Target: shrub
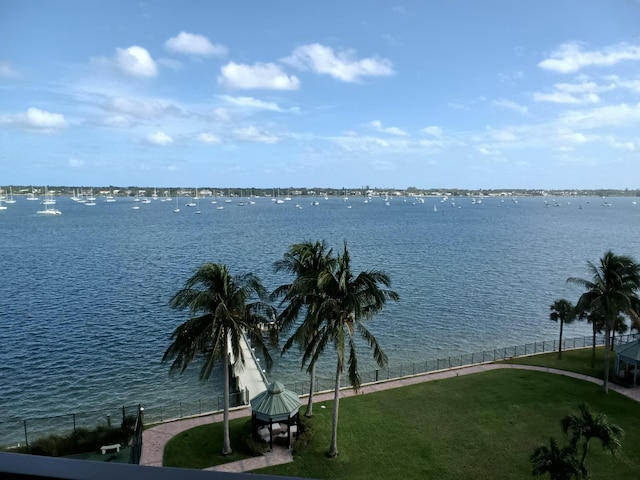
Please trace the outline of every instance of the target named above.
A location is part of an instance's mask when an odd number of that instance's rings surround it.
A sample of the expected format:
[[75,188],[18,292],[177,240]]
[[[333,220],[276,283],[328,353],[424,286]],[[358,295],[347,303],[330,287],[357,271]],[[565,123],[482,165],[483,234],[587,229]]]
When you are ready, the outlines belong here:
[[92,429],[84,428],[80,427],[75,430],[64,435],[58,435],[54,434],[39,438],[30,443],[29,448],[23,446],[9,450],[16,453],[27,453],[36,455],[57,457],[89,452],[98,451],[101,446],[119,443],[123,445],[127,445],[132,437],[136,419],[136,416],[126,416],[120,428],[116,428],[100,425]]

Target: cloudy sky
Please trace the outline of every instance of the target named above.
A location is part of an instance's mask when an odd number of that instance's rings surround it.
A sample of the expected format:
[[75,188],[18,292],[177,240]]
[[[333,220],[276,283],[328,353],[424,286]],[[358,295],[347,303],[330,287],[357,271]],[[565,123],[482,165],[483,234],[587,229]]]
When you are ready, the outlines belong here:
[[281,187],[296,186],[407,188],[640,188],[640,0],[536,0],[332,1],[245,1],[1,0],[0,5],[0,185],[22,184]]

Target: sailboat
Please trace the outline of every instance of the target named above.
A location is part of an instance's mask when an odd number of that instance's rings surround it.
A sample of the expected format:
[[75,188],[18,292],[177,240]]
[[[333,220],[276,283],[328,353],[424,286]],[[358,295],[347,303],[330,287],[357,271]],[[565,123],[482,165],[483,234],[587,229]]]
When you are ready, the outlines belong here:
[[178,204],[179,200],[177,195],[176,200],[176,208],[173,210],[175,213],[179,213],[180,212],[179,203]]
[[10,185],[10,191],[8,196],[9,197],[4,199],[4,203],[9,204],[15,204],[16,202],[16,201],[13,197],[12,188]]
[[61,211],[50,206],[56,203],[52,194],[46,193],[45,200],[41,203],[45,206],[45,210],[40,210],[36,212],[39,215],[61,215]]
[[37,201],[40,199],[35,195],[34,190],[32,185],[32,192],[27,194],[27,195],[26,199],[30,201]]

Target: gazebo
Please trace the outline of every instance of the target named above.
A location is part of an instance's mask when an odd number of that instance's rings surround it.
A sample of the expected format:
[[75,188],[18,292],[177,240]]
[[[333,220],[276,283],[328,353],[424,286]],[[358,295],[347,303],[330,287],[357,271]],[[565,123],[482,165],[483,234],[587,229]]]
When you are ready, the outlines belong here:
[[637,386],[637,381],[638,371],[640,367],[640,339],[636,340],[636,341],[624,344],[616,347],[616,353],[615,370],[616,376],[619,376],[620,366],[620,362],[623,361],[629,366],[634,365],[633,373],[633,386]]
[[299,410],[301,403],[296,392],[285,389],[284,385],[277,381],[268,385],[266,390],[250,400],[252,412],[252,430],[273,448],[274,438],[286,439],[287,446],[291,446],[291,433],[298,435]]

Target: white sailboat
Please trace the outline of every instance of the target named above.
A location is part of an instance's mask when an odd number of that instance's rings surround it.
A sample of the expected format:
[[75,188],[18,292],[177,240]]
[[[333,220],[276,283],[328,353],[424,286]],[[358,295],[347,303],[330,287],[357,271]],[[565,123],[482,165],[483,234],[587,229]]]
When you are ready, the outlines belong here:
[[41,203],[45,206],[45,210],[40,210],[36,212],[39,215],[61,215],[61,211],[50,206],[56,203],[52,194],[46,193],[45,196],[45,200]]
[[30,201],[37,201],[40,199],[35,195],[34,190],[32,185],[32,192],[27,194],[27,195],[26,199]]
[[179,199],[177,195],[176,200],[176,208],[173,210],[175,213],[179,213],[180,212],[179,203]]
[[8,197],[4,199],[4,203],[9,204],[15,204],[16,202],[16,201],[13,197],[12,188],[10,185],[10,191]]

